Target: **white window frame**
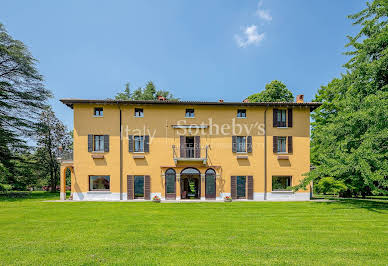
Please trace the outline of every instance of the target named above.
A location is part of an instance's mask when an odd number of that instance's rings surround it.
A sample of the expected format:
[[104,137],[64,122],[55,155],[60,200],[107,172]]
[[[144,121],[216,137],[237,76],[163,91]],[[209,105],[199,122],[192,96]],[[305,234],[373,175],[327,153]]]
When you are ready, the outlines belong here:
[[289,178],[287,182],[288,182],[287,187],[291,187],[292,185],[292,181],[293,177],[290,175],[291,176],[281,175],[275,175],[271,177],[273,178],[272,179],[271,182],[272,180],[271,187],[272,187],[271,191],[276,193],[279,192],[288,192],[288,193],[292,192],[292,189],[287,190],[287,189],[278,190],[274,190],[273,187],[273,179],[276,178]]
[[[110,191],[110,176],[108,175],[89,175],[89,191],[92,192],[96,192],[100,191],[101,192],[105,192]],[[91,181],[93,177],[108,177],[109,181],[109,189],[93,189],[93,186]]]

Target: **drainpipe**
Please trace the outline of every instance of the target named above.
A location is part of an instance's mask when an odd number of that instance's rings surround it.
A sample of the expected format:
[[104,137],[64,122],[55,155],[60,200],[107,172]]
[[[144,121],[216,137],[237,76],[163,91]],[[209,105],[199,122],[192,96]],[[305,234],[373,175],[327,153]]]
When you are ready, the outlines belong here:
[[120,121],[120,154],[120,200],[123,200],[122,193],[122,185],[123,173],[122,175],[123,169],[123,164],[122,147],[122,112],[120,104],[119,103]]
[[266,122],[267,118],[266,113],[268,108],[268,104],[264,112],[264,138],[265,136],[264,143],[264,200],[267,200],[267,126]]

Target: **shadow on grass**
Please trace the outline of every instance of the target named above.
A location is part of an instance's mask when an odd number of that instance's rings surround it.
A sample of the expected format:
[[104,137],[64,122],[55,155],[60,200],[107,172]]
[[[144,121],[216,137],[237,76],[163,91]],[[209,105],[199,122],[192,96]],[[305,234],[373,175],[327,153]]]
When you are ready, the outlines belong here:
[[354,209],[356,208],[365,209],[369,211],[381,213],[387,211],[388,213],[388,203],[387,201],[383,201],[358,199],[346,199],[334,198],[333,201],[325,202],[316,202],[316,204],[324,204],[329,206],[336,205],[341,207],[336,209]]
[[[5,195],[6,194],[0,194],[0,202],[13,202],[27,200],[52,200],[59,199],[59,192],[53,193],[45,191],[34,191],[32,192],[22,192]],[[67,196],[69,196],[71,192],[67,192]]]

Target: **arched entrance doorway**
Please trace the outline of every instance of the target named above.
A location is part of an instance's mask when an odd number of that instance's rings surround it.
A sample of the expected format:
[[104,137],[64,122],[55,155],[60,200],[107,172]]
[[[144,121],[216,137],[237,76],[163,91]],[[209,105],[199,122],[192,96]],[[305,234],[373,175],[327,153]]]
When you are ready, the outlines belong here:
[[205,176],[205,195],[206,199],[216,199],[216,173],[214,169],[210,168],[206,171]]
[[200,192],[201,182],[200,175],[201,177],[200,172],[198,169],[194,168],[187,168],[183,170],[182,169],[180,176],[181,195],[181,199],[199,199],[201,194]]

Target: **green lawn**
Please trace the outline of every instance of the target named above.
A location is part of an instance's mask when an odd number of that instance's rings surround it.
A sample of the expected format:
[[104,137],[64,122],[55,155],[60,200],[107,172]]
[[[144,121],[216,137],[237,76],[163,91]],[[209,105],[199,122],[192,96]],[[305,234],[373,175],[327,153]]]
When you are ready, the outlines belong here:
[[383,201],[344,200],[339,202],[244,202],[222,203],[165,203],[77,202],[62,203],[56,202],[42,202],[43,198],[56,197],[41,193],[27,199],[0,199],[0,265],[17,264],[185,264],[332,264],[384,265],[388,264],[388,203]]

